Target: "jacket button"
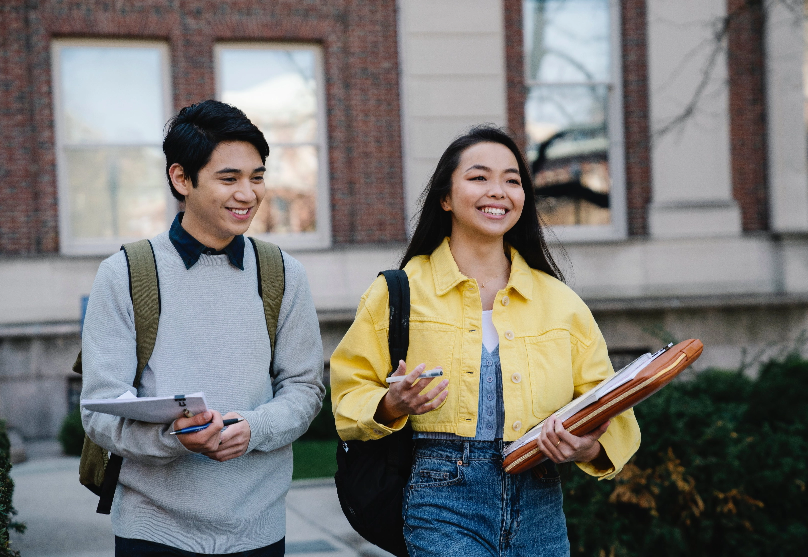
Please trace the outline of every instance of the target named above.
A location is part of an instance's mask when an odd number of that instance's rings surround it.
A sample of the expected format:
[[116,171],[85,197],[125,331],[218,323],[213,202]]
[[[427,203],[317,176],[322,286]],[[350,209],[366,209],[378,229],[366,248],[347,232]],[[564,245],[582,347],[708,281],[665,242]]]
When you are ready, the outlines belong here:
[[502,297],[501,302],[503,306],[507,306],[509,303],[509,297],[506,295]]
[[513,426],[512,426],[515,431],[519,431],[521,429],[522,425],[521,421],[516,420],[518,421],[514,422]]
[[508,340],[513,340],[514,336],[514,335],[513,331],[509,330],[507,330],[504,334],[505,338]]
[[516,372],[511,376],[512,382],[516,383],[520,383],[522,378],[520,373]]

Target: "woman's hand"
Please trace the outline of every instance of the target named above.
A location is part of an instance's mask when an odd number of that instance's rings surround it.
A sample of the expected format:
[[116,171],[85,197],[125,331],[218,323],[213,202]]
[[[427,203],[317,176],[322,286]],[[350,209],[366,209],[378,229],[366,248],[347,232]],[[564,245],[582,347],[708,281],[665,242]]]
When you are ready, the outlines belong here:
[[[389,423],[405,415],[420,415],[435,409],[448,397],[448,380],[444,379],[433,388],[424,394],[420,394],[425,386],[419,382],[418,377],[424,370],[426,366],[422,363],[414,368],[402,381],[390,384],[388,391],[380,402],[374,418],[379,423]],[[406,364],[402,359],[393,376],[406,375]]]
[[551,415],[544,423],[539,437],[537,441],[538,447],[542,453],[555,463],[570,462],[591,462],[599,458],[607,458],[598,439],[604,434],[610,423],[606,422],[596,429],[585,435],[578,437],[565,430],[561,421],[555,415]]

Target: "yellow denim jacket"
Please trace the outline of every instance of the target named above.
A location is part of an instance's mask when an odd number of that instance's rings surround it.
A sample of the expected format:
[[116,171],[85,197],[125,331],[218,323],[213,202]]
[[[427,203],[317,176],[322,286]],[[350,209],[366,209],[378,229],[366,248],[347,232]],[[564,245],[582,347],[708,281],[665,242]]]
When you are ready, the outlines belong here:
[[[448,397],[437,409],[422,415],[405,416],[388,425],[377,423],[373,415],[387,390],[385,379],[392,368],[387,343],[389,321],[387,286],[383,277],[379,277],[362,296],[355,320],[331,358],[330,369],[333,405],[337,430],[342,439],[374,440],[401,429],[409,419],[415,431],[448,432],[472,438],[476,433],[482,338],[482,307],[477,282],[461,274],[452,256],[446,239],[430,256],[416,256],[404,266],[410,282],[411,300],[407,370],[425,362],[427,370],[440,365],[448,382]],[[530,268],[515,249],[511,249],[512,270],[507,286],[496,294],[492,316],[499,338],[505,414],[504,441],[514,441],[545,418],[613,373],[605,342],[587,306],[570,288],[543,272]],[[611,479],[640,446],[640,431],[632,410],[615,418],[600,441],[614,467],[600,471],[587,462],[577,465],[590,475]]]

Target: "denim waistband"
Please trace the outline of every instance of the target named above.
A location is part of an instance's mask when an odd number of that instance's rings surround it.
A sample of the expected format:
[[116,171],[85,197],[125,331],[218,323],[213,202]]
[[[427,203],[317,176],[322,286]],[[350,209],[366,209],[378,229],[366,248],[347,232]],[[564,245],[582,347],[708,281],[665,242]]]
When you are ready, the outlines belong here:
[[[415,440],[416,458],[425,458],[449,460],[461,462],[465,465],[470,461],[490,460],[503,462],[503,450],[507,442],[503,442],[501,439],[493,441],[429,439],[420,438]],[[548,459],[540,464],[539,477],[547,476],[552,477],[558,476],[557,465]]]

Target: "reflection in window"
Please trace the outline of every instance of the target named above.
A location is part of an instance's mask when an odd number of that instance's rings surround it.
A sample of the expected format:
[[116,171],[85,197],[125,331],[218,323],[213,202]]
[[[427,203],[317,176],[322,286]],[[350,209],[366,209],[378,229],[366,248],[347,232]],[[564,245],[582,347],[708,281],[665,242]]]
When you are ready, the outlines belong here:
[[608,225],[611,221],[610,205],[609,134],[607,115],[612,93],[610,54],[610,0],[525,0],[524,5],[524,22],[526,81],[528,92],[525,111],[528,142],[528,158],[534,174],[538,208],[544,220],[550,225]]
[[253,235],[271,233],[304,237],[311,237],[323,232],[324,225],[320,222],[324,145],[320,111],[319,50],[305,46],[270,46],[232,45],[218,47],[218,84],[221,100],[242,109],[264,134],[270,147],[266,174],[267,194],[248,232]]
[[63,247],[68,251],[81,252],[104,251],[123,240],[153,236],[166,229],[169,197],[164,174],[164,158],[161,148],[163,126],[166,120],[164,75],[165,51],[160,45],[149,46],[142,43],[82,42],[65,41],[54,44],[54,62],[57,109],[58,153],[61,201]]

